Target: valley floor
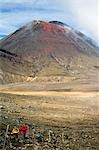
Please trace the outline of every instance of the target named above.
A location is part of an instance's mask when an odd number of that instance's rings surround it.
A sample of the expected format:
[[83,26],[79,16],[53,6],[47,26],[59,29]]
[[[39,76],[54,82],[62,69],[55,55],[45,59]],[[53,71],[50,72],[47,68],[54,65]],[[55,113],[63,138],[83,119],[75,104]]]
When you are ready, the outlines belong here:
[[[6,144],[6,149],[9,150],[11,149],[11,143],[13,144],[12,149],[16,148],[17,150],[21,149],[32,150],[68,150],[98,150],[99,148],[99,92],[97,91],[75,91],[58,90],[48,91],[35,91],[23,90],[14,89],[2,88],[0,91],[0,114],[1,119],[0,124],[1,130],[0,132],[2,139],[0,139],[1,145],[1,150],[3,144],[2,140],[4,137],[4,133],[6,129],[7,125],[9,125],[10,126],[9,131],[9,138],[12,129],[15,125],[18,126],[23,123],[27,123],[29,127],[27,138],[24,143],[20,138],[18,143],[15,146],[14,143],[10,141],[10,147],[9,144]],[[30,140],[31,134],[35,134],[39,132],[42,133],[44,137],[43,142],[38,142],[34,136],[32,140],[31,138]],[[51,141],[48,141],[48,134],[51,129],[53,133],[52,135],[51,133]]]

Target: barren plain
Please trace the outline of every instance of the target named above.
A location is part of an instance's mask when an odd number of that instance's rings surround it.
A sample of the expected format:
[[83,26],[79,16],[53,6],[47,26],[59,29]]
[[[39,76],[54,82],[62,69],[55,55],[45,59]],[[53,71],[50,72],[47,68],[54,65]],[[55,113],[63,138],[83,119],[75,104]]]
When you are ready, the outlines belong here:
[[[76,91],[73,85],[70,88],[70,84],[62,83],[32,83],[28,82],[26,83],[15,84],[3,85],[0,88],[0,96],[1,116],[1,120],[0,125],[2,130],[5,131],[7,123],[10,125],[10,132],[14,125],[18,126],[23,123],[28,123],[30,130],[33,126],[33,129],[28,133],[28,137],[34,132],[34,128],[36,133],[40,132],[44,135],[45,141],[38,143],[35,138],[31,143],[27,142],[23,145],[19,146],[19,142],[16,148],[19,149],[19,147],[27,150],[38,149],[65,150],[90,150],[99,149],[99,98],[98,85],[93,86],[89,85],[83,84],[76,85]],[[49,129],[53,131],[52,139],[49,143],[48,140],[47,142]],[[63,132],[65,140],[62,139]],[[8,148],[9,150],[9,145]]]

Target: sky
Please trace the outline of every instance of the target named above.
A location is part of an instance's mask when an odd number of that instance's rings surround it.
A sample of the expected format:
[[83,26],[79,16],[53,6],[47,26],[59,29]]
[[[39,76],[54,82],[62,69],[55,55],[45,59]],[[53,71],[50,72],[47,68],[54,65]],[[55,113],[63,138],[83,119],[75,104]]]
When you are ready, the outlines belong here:
[[91,38],[99,45],[98,40],[99,42],[99,0],[0,0],[0,38],[1,38],[13,32],[24,25],[34,20],[43,20],[47,21],[56,20],[61,21],[82,32]]

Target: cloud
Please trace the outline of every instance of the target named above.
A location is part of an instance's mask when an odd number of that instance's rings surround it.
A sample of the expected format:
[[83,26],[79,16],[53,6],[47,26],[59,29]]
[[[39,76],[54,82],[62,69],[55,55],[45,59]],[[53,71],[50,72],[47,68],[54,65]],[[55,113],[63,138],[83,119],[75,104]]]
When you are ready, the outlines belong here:
[[71,18],[70,19],[74,18],[73,19],[72,24],[70,25],[72,25],[77,29],[92,37],[94,40],[98,41],[99,38],[98,37],[97,30],[98,32],[98,26],[99,24],[97,22],[99,15],[97,14],[98,10],[97,5],[99,5],[99,1],[95,0],[68,0],[69,1],[64,0],[61,2],[62,1],[58,1],[58,2],[63,10],[64,10],[65,13],[67,13],[67,6],[68,8],[69,14]]
[[[3,0],[5,1],[0,0],[0,3],[5,3],[3,4],[8,3],[13,3],[11,2],[16,3],[22,3],[29,2],[29,0],[14,0],[15,1],[11,0]],[[33,0],[30,0],[31,1]]]
[[5,33],[8,34],[12,32],[23,25],[35,19],[52,20],[59,20],[64,22],[81,31],[92,38],[96,41],[99,39],[98,30],[99,30],[98,25],[99,27],[99,19],[98,21],[99,11],[98,12],[99,1],[97,0],[53,0],[13,0],[15,1],[9,0],[0,0],[0,32],[1,34]]

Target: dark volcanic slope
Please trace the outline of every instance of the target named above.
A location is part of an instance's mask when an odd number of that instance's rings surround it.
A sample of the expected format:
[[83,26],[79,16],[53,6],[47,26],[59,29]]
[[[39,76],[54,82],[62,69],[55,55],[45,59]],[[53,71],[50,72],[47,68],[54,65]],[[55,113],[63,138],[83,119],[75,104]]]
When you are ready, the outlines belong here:
[[79,32],[77,32],[64,24],[60,22],[54,21],[47,23],[49,22],[39,21],[34,21],[31,23],[26,25],[21,28],[0,41],[0,82],[2,83],[15,82],[22,81],[26,81],[28,77],[43,76],[65,76],[69,75],[72,76],[81,77],[86,76],[88,79],[90,75],[91,77],[92,78],[96,78],[99,70],[99,65],[98,61],[99,55],[97,51],[97,48],[93,45],[91,41],[87,40],[84,35]]

